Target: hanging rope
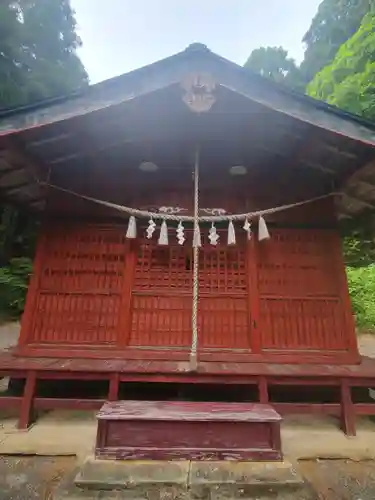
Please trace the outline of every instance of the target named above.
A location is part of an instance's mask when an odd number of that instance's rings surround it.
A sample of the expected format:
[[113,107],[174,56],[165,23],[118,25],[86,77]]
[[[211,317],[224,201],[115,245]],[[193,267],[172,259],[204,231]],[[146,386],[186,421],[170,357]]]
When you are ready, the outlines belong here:
[[[68,189],[63,188],[55,185],[40,181],[39,184],[94,203],[134,216],[151,218],[157,220],[183,221],[194,222],[194,216],[169,214],[156,212],[151,212],[144,210],[140,210],[125,206],[120,205],[80,194]],[[211,222],[234,221],[244,220],[272,214],[321,200],[332,196],[343,195],[339,192],[330,192],[330,193],[309,199],[294,203],[283,205],[268,209],[251,212],[229,215],[207,216],[198,216],[198,222]]]
[[198,147],[195,154],[194,175],[194,237],[195,243],[193,247],[193,292],[192,315],[192,339],[190,355],[190,370],[197,370],[197,359],[198,337],[198,310],[199,288],[199,248],[198,235],[200,230],[199,227],[199,219],[198,217],[199,205],[199,150]]

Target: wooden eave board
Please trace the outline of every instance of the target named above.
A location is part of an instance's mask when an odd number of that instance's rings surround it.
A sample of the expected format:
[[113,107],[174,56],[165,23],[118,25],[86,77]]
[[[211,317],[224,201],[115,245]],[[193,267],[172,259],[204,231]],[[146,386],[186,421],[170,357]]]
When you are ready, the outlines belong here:
[[308,97],[295,94],[283,87],[260,77],[204,48],[189,49],[165,59],[131,72],[90,87],[82,94],[32,106],[6,111],[0,114],[0,134],[11,134],[24,129],[42,126],[71,118],[78,115],[84,115],[107,107],[112,106],[178,83],[191,73],[209,72],[218,84],[272,109],[318,127],[370,145],[375,146],[375,127],[364,121]]
[[[98,118],[97,113],[106,110],[111,112],[116,108],[133,102],[163,89],[175,88],[188,74],[205,72],[212,75],[220,89],[226,89],[273,112],[294,120],[302,126],[314,127],[324,140],[338,142],[343,151],[352,154],[353,146],[355,151],[352,163],[348,168],[334,167],[333,181],[342,180],[359,170],[375,153],[375,126],[356,117],[308,97],[296,94],[283,87],[261,77],[211,52],[203,46],[195,46],[175,55],[129,73],[92,86],[82,93],[0,113],[0,149],[8,149],[13,135],[27,150],[29,133],[34,133],[42,140],[55,140],[56,126],[62,135],[71,128],[73,122],[84,131],[86,119],[90,118],[94,123]],[[4,191],[3,198],[22,203],[34,202],[34,197],[28,193],[29,186],[12,193],[12,185],[9,197]],[[353,211],[357,215],[370,206],[360,199]],[[344,210],[349,206],[348,202],[338,205]]]

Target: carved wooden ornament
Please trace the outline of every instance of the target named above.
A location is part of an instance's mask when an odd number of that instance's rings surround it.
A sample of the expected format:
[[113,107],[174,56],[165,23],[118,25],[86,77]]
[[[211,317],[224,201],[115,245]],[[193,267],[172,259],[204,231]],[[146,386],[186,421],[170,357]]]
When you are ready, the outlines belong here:
[[190,74],[180,83],[185,92],[183,100],[192,111],[197,113],[206,112],[210,110],[216,100],[215,96],[212,94],[216,86],[215,82],[210,74],[204,74]]

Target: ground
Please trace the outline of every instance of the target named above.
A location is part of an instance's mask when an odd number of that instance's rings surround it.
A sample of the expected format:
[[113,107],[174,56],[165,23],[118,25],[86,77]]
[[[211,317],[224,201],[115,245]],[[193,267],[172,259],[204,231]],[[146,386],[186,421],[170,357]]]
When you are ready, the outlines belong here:
[[47,500],[51,498],[51,492],[65,474],[74,468],[75,462],[74,457],[2,457],[0,461],[0,500]]
[[[57,411],[44,414],[38,419],[38,423],[27,432],[15,431],[15,419],[10,415],[0,415],[0,483],[0,500],[18,500],[49,499],[51,490],[61,477],[72,470],[78,462],[92,452],[96,431],[95,412],[69,412]],[[282,441],[285,454],[294,462],[299,461],[300,470],[307,480],[311,482],[318,494],[318,498],[324,500],[373,500],[375,496],[375,422],[367,418],[358,419],[358,435],[354,438],[348,438],[338,429],[336,420],[330,418],[304,417],[295,416],[286,418],[282,428]],[[16,342],[19,329],[17,323],[0,327],[0,349],[8,347]],[[359,338],[360,351],[364,354],[375,357],[375,335],[364,335]],[[303,500],[303,497],[294,496],[295,500]]]
[[[75,459],[71,457],[5,457],[0,460],[0,500],[50,500],[51,492],[62,476],[72,470],[75,465]],[[317,500],[373,500],[375,496],[375,462],[357,462],[338,460],[328,461],[301,461],[300,469],[307,480],[311,483],[317,494]],[[306,497],[294,495],[293,500],[304,500]]]

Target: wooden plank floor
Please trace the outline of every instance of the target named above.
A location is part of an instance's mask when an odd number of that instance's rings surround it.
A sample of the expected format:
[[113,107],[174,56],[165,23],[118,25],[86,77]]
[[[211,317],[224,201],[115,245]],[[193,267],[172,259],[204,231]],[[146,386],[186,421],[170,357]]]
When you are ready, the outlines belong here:
[[[13,355],[11,351],[3,350],[0,354],[0,374],[33,370],[40,372],[57,372],[93,373],[146,374],[177,374],[182,375],[191,374],[188,361],[140,360],[119,360],[83,359],[79,358],[71,359],[22,357]],[[239,363],[211,362],[203,361],[199,363],[196,373],[201,376],[207,375],[230,376],[239,376],[306,377],[346,377],[375,378],[375,359],[362,356],[360,364],[350,365],[308,364],[283,364],[257,362],[249,363],[243,362]]]
[[[355,421],[356,415],[375,415],[375,403],[354,403],[352,399],[352,387],[375,387],[375,359],[362,356],[360,364],[352,365],[274,364],[257,362],[250,363],[200,362],[196,371],[190,371],[188,362],[167,361],[117,360],[42,358],[33,358],[16,356],[10,351],[0,351],[0,377],[25,378],[24,395],[17,397],[5,395],[0,398],[0,408],[14,408],[19,410],[19,428],[27,428],[33,420],[33,410],[44,409],[89,409],[100,408],[105,400],[99,399],[75,398],[41,398],[36,393],[36,382],[41,379],[56,380],[104,380],[108,382],[107,400],[112,401],[118,400],[120,382],[142,382],[210,384],[224,385],[229,384],[255,385],[258,390],[258,402],[265,404],[272,404],[275,409],[283,414],[289,413],[322,414],[339,416],[342,428],[347,435],[356,435]],[[340,401],[332,403],[277,403],[270,401],[269,388],[275,385],[316,387],[325,386],[336,387],[340,393]]]

